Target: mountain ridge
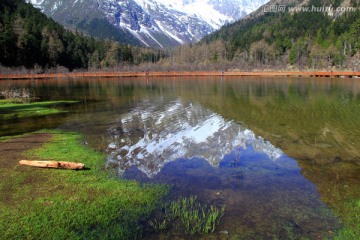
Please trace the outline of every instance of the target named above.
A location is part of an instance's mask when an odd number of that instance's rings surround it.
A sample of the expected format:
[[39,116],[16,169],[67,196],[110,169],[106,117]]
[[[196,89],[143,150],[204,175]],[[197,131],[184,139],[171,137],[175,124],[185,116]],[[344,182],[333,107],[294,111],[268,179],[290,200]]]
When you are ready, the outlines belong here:
[[[133,43],[150,47],[163,48],[172,47],[187,43],[193,43],[198,41],[205,36],[220,28],[222,26],[240,19],[255,10],[269,0],[237,0],[233,1],[229,0],[184,0],[180,1],[174,0],[92,0],[88,1],[78,0],[63,0],[59,1],[51,0],[27,0],[46,14],[67,27],[78,29],[90,35],[98,37],[104,34],[91,32],[93,20],[98,23],[102,22],[106,28],[114,32],[114,28],[118,30],[121,34],[120,35],[127,40],[125,43]],[[106,36],[104,37],[112,38],[121,42],[122,40],[120,36],[116,37]]]

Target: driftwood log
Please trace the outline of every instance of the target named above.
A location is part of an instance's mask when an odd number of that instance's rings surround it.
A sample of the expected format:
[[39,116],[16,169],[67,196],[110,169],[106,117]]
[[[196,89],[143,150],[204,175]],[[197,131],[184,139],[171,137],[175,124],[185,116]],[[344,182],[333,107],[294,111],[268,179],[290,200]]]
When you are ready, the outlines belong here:
[[69,162],[57,161],[40,161],[26,160],[22,160],[18,162],[20,163],[18,164],[23,165],[38,167],[43,168],[50,168],[65,169],[76,170],[80,170],[84,169],[85,165],[82,163]]

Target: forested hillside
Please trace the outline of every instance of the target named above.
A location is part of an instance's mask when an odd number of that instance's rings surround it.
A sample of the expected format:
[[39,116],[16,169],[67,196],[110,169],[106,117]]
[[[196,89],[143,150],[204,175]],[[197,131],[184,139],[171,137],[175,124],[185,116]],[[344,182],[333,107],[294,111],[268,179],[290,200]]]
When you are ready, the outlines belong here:
[[[270,12],[258,11],[244,20],[225,26],[218,31],[206,37],[197,44],[183,45],[174,50],[160,50],[124,45],[114,41],[90,38],[66,29],[52,20],[48,18],[37,9],[23,0],[0,0],[0,65],[8,67],[25,67],[29,69],[47,69],[62,66],[70,70],[77,69],[90,69],[109,68],[118,70],[125,66],[142,66],[136,70],[153,68],[165,70],[228,69],[241,69],[245,70],[258,69],[300,69],[304,68],[315,69],[347,69],[360,70],[360,21],[359,0],[288,1],[302,6],[343,6],[356,8],[356,11],[335,12],[321,11],[317,12],[293,11],[287,6],[286,11]],[[272,0],[269,4],[286,2],[286,0]],[[98,31],[96,27],[92,26],[93,31]]]
[[65,67],[70,70],[84,68],[117,67],[125,65],[140,64],[146,62],[155,62],[159,60],[161,55],[161,51],[144,48],[121,45],[117,42],[108,40],[99,40],[92,38],[83,36],[66,29],[52,20],[48,18],[37,9],[23,0],[0,0],[0,65],[8,67],[18,67],[23,66],[30,69],[46,69],[61,66]]
[[360,69],[360,41],[360,21],[359,0],[314,1],[308,1],[307,6],[346,6],[357,7],[357,11],[336,12],[332,14],[324,11],[315,12],[295,11],[289,12],[289,6],[285,12],[269,12],[257,15],[224,27],[218,31],[206,37],[199,44],[183,46],[177,49],[173,56],[172,61],[179,65],[211,66],[215,68],[229,67],[236,68],[309,68],[320,69],[337,68]]

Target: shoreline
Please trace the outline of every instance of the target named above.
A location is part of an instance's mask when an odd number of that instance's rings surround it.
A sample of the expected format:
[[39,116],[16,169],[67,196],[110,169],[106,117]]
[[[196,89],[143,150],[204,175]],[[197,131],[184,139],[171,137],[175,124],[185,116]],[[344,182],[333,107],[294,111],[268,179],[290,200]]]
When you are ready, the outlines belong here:
[[163,77],[178,77],[201,76],[223,76],[252,77],[333,77],[356,78],[360,78],[360,71],[343,71],[345,72],[337,71],[293,71],[275,72],[271,71],[257,72],[249,72],[231,71],[227,72],[215,71],[170,71],[168,72],[89,72],[67,73],[39,74],[0,74],[0,80],[6,80],[35,79],[58,78],[65,78],[69,77],[76,78],[85,77],[89,78],[98,77]]
[[[2,235],[1,239],[30,239],[93,239],[101,239],[105,236],[110,236],[115,239],[134,239],[142,234],[143,220],[151,217],[171,189],[167,185],[153,184],[142,185],[134,181],[116,179],[105,170],[103,166],[106,154],[101,153],[82,143],[84,138],[80,133],[55,130],[43,130],[24,135],[18,135],[1,142],[0,149],[0,175],[2,194],[0,198],[1,209],[0,214],[0,231]],[[24,159],[44,160],[53,159],[59,161],[77,161],[85,164],[87,170],[81,171],[52,170],[19,165],[19,160]]]

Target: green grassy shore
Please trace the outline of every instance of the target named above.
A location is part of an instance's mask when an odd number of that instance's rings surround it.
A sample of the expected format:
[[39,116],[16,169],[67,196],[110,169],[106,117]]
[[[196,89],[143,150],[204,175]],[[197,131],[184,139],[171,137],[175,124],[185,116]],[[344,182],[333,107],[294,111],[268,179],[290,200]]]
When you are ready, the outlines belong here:
[[134,181],[112,179],[104,170],[104,155],[94,151],[80,143],[82,136],[73,132],[49,131],[52,139],[39,148],[26,152],[24,157],[28,159],[36,159],[83,162],[88,169],[84,171],[76,171],[32,168],[33,167],[20,166],[16,164],[0,168],[0,173],[2,180],[0,184],[0,239],[133,239],[140,238],[142,233],[140,222],[148,218],[168,192],[168,187],[161,185],[142,185]]

